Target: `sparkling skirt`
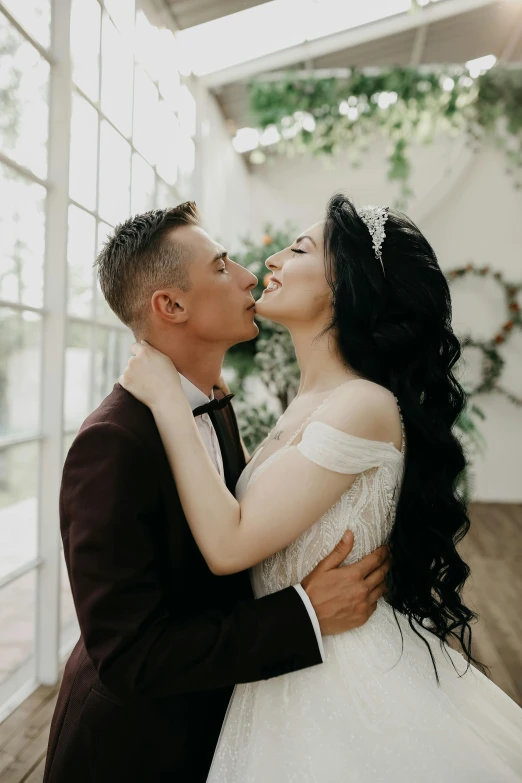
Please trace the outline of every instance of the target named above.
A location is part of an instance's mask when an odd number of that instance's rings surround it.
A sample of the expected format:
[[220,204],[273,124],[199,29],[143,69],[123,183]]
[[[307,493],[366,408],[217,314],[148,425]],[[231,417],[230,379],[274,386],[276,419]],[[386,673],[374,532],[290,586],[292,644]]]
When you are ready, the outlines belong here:
[[522,709],[474,667],[467,668],[463,657],[424,631],[437,665],[440,684],[436,681],[434,668],[426,644],[414,633],[405,617],[397,615],[402,636],[391,608],[381,599],[374,614],[362,628],[324,639],[325,663],[269,680],[237,686],[231,700],[207,783],[509,783],[522,780]]

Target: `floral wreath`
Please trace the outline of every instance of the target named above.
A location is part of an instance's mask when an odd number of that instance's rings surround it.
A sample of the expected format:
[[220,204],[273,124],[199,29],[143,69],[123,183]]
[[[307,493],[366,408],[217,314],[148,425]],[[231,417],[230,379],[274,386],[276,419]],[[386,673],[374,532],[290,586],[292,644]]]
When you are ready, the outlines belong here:
[[518,397],[507,390],[499,383],[505,364],[504,360],[499,352],[498,347],[507,341],[515,329],[522,329],[522,311],[517,297],[522,288],[522,283],[514,284],[505,280],[501,272],[493,272],[489,266],[477,267],[470,263],[464,266],[451,269],[446,275],[450,283],[467,275],[492,278],[503,290],[507,318],[490,340],[477,340],[467,335],[462,341],[463,348],[472,347],[482,351],[482,377],[478,384],[470,391],[471,395],[496,391],[501,393],[518,406],[522,406],[522,397]]

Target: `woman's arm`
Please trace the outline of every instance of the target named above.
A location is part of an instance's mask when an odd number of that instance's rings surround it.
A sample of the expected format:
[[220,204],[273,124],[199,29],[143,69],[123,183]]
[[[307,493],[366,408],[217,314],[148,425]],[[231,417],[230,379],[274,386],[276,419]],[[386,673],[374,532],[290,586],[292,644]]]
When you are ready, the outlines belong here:
[[151,407],[173,473],[184,512],[195,539],[211,570],[217,574],[233,573],[248,568],[288,545],[309,528],[330,508],[354,481],[355,476],[335,473],[315,465],[292,448],[265,469],[259,479],[252,482],[241,504],[230,493],[216,471],[200,437],[193,417],[172,399],[165,398],[164,402]]
[[[188,522],[195,539],[211,570],[217,574],[233,573],[248,568],[285,547],[313,525],[339,498],[352,484],[357,476],[338,473],[322,468],[306,458],[294,447],[288,449],[253,481],[240,505],[222,482],[201,440],[189,405],[182,392],[178,374],[170,360],[149,346],[136,346],[136,355],[120,380],[127,390],[149,405],[155,418],[176,483],[180,499]],[[334,420],[328,423],[360,435],[362,422],[369,416],[375,431],[375,401],[366,388],[351,394],[350,405],[336,403],[340,414],[333,412]]]

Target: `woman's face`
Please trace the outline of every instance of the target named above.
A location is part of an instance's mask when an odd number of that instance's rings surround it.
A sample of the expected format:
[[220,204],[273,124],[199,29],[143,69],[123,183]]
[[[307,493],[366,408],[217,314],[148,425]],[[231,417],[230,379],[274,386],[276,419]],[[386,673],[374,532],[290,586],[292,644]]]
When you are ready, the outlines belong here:
[[331,289],[327,282],[325,274],[323,228],[323,222],[318,222],[302,233],[291,246],[275,254],[266,260],[266,266],[271,270],[272,274],[262,296],[256,304],[256,312],[260,315],[281,324],[288,326],[302,322],[309,324],[316,322],[323,327],[330,316],[331,306]]

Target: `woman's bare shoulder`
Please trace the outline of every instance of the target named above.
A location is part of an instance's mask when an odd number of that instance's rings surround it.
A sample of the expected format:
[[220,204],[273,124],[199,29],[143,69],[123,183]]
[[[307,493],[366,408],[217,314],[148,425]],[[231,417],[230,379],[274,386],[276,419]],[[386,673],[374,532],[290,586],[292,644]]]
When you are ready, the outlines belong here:
[[356,436],[373,440],[400,442],[401,429],[399,412],[396,400],[392,392],[383,386],[365,379],[355,379],[344,384],[337,389],[320,412],[316,418],[340,430]]

